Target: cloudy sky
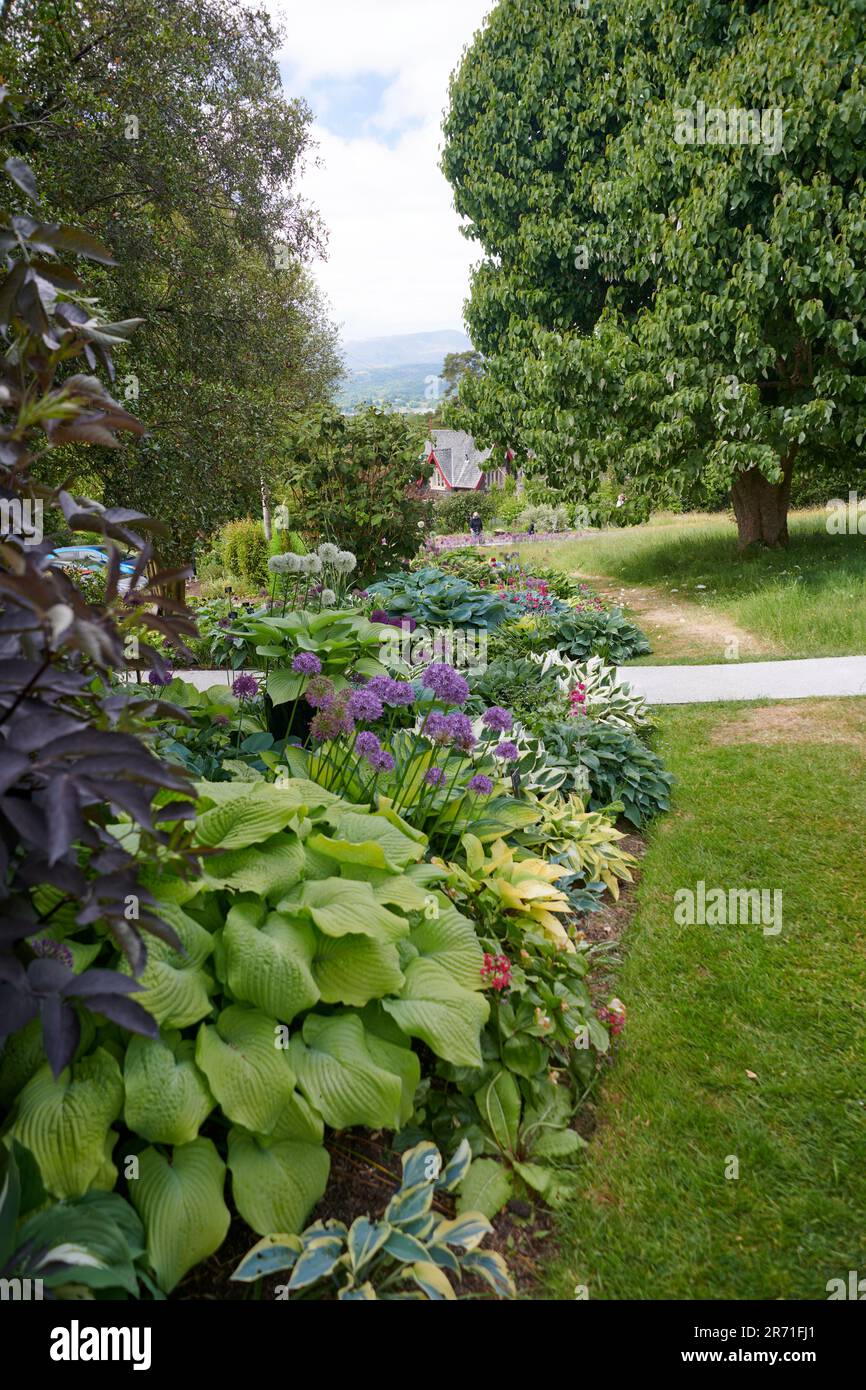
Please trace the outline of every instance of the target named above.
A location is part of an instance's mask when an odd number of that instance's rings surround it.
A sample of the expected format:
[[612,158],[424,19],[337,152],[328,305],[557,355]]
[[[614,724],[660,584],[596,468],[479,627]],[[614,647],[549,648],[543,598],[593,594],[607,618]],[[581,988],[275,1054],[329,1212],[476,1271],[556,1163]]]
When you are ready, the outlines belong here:
[[449,187],[438,168],[442,116],[450,74],[494,0],[268,0],[274,16],[283,20],[286,34],[279,64],[288,95],[303,96],[313,109],[320,167],[308,169],[301,190],[321,211],[330,233],[328,261],[315,270],[346,340],[398,333],[462,327],[462,305],[467,293],[469,268],[480,252],[460,234]]

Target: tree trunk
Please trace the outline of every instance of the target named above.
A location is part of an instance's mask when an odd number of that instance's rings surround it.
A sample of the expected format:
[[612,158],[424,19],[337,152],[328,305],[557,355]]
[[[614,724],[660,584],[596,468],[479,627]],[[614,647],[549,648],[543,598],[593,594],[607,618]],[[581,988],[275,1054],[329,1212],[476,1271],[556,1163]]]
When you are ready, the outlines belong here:
[[756,544],[771,548],[787,547],[789,538],[787,520],[793,469],[798,447],[794,445],[781,463],[784,478],[778,483],[770,483],[755,467],[737,475],[732,485],[732,500],[739,533],[739,548],[741,552]]

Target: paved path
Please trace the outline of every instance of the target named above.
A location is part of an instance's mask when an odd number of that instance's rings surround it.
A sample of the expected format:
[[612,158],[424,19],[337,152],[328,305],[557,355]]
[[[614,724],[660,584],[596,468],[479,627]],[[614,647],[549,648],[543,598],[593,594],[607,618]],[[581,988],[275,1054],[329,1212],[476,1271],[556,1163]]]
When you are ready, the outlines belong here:
[[[619,677],[645,696],[650,704],[678,704],[761,699],[779,700],[829,696],[866,695],[866,656],[841,657],[767,662],[750,662],[687,666],[636,666],[619,668]],[[230,683],[224,670],[176,672],[179,677],[201,690]]]
[[828,658],[686,666],[637,666],[619,668],[619,677],[645,696],[649,704],[678,704],[761,699],[779,700],[829,696],[866,695],[866,655]]

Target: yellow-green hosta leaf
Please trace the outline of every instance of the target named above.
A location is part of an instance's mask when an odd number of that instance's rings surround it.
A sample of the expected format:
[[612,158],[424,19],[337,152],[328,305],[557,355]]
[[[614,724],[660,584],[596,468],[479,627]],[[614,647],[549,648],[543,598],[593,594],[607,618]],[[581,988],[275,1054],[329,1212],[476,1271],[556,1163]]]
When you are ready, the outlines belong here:
[[403,1080],[399,1074],[379,1064],[374,1055],[361,1021],[356,1015],[349,1014],[331,1017],[310,1014],[304,1021],[302,1033],[293,1035],[290,1054],[300,1088],[310,1102],[332,1128],[341,1129],[360,1123],[371,1128],[400,1129],[403,1107]]
[[107,1178],[111,1187],[117,1176],[110,1159],[116,1136],[109,1126],[120,1114],[123,1102],[123,1083],[117,1062],[104,1048],[100,1048],[62,1071],[56,1081],[46,1062],[25,1085],[19,1097],[17,1117],[10,1133],[37,1159],[45,1188],[58,1198],[79,1197],[95,1186],[104,1187]]
[[274,1139],[290,1139],[312,1144],[320,1144],[324,1134],[324,1123],[321,1117],[300,1093],[295,1091],[283,1110],[273,1129],[268,1137]]
[[323,1001],[327,1003],[341,1003],[362,1007],[372,1000],[400,991],[404,983],[397,950],[394,945],[362,936],[348,936],[333,938],[319,935],[316,942],[312,970]]
[[436,917],[425,917],[410,932],[409,941],[422,958],[432,961],[439,965],[462,987],[469,990],[480,990],[482,986],[481,970],[484,962],[484,955],[471,920],[466,917],[441,893],[430,894],[435,904]]
[[222,1011],[215,1025],[201,1025],[196,1044],[196,1062],[207,1078],[210,1088],[228,1119],[256,1133],[270,1134],[292,1096],[295,1080],[287,1049],[281,1046],[282,1029],[275,1019],[251,1008],[233,1004]]
[[382,1006],[408,1036],[420,1038],[442,1059],[455,1065],[473,1067],[481,1065],[480,1033],[489,1016],[489,1004],[482,994],[462,987],[448,971],[434,961],[422,957],[410,962],[405,969],[406,982],[399,998],[382,1000]]
[[223,1197],[225,1166],[211,1140],[199,1138],[188,1144],[175,1148],[170,1161],[154,1148],[146,1148],[139,1157],[139,1178],[129,1184],[132,1202],[144,1222],[147,1239],[147,1254],[160,1288],[168,1294],[189,1269],[215,1252],[226,1238],[231,1218]]
[[415,1093],[420,1082],[420,1062],[416,1053],[407,1046],[384,1038],[367,1030],[367,1047],[374,1061],[381,1067],[396,1074],[401,1081],[402,1093],[400,1115],[401,1128],[409,1121],[413,1113]]
[[294,1234],[301,1231],[311,1210],[324,1194],[330,1170],[330,1158],[324,1146],[287,1139],[263,1138],[234,1127],[228,1135],[228,1166],[232,1176],[232,1193],[238,1212],[258,1235],[276,1231]]
[[[157,904],[157,912],[176,932],[186,952],[185,956],[160,939],[149,936],[147,962],[139,980],[144,989],[135,995],[135,1000],[152,1015],[162,1027],[181,1029],[199,1021],[211,1010],[209,994],[213,986],[212,978],[202,966],[215,947],[212,935],[177,904],[162,902]],[[122,960],[118,967],[122,973],[132,974],[128,961]]]
[[262,798],[253,788],[248,794],[223,803],[199,814],[195,824],[197,841],[208,846],[220,846],[227,850],[244,848],[264,841],[285,828],[298,812],[298,805],[290,796]]
[[357,845],[373,842],[380,845],[389,866],[397,869],[422,857],[426,838],[421,835],[421,843],[415,837],[417,832],[408,833],[410,829],[396,817],[397,825],[390,816],[345,809],[339,805],[330,808],[325,817],[326,822],[333,826],[335,837]]
[[340,864],[359,865],[373,869],[386,870],[390,867],[381,843],[372,840],[355,843],[331,837],[317,831],[306,840],[306,847]]
[[405,918],[391,912],[377,901],[370,885],[364,881],[336,878],[306,881],[278,904],[278,911],[311,920],[321,933],[333,937],[340,937],[350,934],[359,934],[378,938],[383,941],[395,941],[408,934],[409,926]]
[[202,884],[204,889],[231,889],[240,893],[253,893],[262,898],[286,892],[298,882],[305,868],[305,850],[295,834],[288,832],[273,836],[264,843],[215,855],[204,860],[204,873]]
[[311,969],[318,936],[310,924],[295,922],[275,912],[266,915],[256,902],[237,903],[229,913],[222,937],[227,981],[234,995],[286,1023],[316,1003],[321,995]]
[[150,1142],[180,1145],[190,1143],[197,1135],[200,1126],[216,1104],[205,1077],[195,1063],[195,1043],[191,1040],[182,1040],[179,1033],[170,1032],[155,1040],[134,1035],[127,1048],[124,1065],[125,1101],[125,1121],[129,1128]]

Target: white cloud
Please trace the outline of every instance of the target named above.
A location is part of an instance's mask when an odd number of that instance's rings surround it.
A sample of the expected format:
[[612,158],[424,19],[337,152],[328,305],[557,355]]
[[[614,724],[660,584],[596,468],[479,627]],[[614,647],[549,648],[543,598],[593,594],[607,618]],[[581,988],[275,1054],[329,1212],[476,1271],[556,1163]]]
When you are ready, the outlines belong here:
[[286,37],[280,57],[291,96],[311,92],[339,93],[339,84],[376,75],[384,82],[378,108],[348,137],[327,129],[329,102],[313,130],[319,145],[320,167],[307,169],[301,190],[319,209],[330,231],[329,258],[314,269],[347,339],[461,326],[470,268],[480,250],[461,236],[450,188],[438,168],[441,141],[441,118],[447,99],[448,78],[494,0],[325,0],[317,5],[305,0],[272,0],[272,12],[285,21]]

